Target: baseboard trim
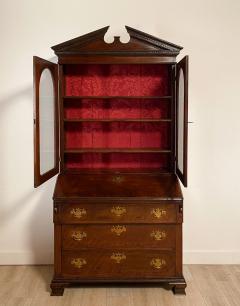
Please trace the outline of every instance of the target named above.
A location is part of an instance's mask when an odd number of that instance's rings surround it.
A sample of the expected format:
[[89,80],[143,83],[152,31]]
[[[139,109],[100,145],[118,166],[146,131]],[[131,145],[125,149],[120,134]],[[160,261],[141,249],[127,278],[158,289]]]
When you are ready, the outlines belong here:
[[49,252],[45,251],[47,252],[0,252],[0,265],[42,265],[53,264],[53,252]]
[[195,251],[185,250],[183,253],[183,260],[184,264],[240,264],[240,251],[234,251],[236,250],[229,251],[219,250],[215,251],[203,250],[199,250]]
[[[240,264],[240,251],[201,251],[203,250],[198,251],[194,251],[186,250],[183,255],[183,260],[184,264]],[[49,251],[44,252],[0,252],[0,265],[42,265],[53,264],[53,253]]]

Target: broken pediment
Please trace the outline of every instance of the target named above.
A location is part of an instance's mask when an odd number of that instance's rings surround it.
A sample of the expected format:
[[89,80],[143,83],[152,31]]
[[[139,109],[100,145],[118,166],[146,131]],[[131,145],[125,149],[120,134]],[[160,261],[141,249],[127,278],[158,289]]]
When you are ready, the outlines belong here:
[[109,26],[97,30],[89,33],[57,45],[52,47],[56,55],[78,55],[91,54],[102,55],[106,54],[117,55],[148,55],[177,56],[182,48],[182,47],[158,38],[135,29],[128,26],[125,27],[130,37],[129,41],[126,43],[121,42],[119,36],[114,36],[114,41],[110,43],[105,42],[104,37],[109,28]]

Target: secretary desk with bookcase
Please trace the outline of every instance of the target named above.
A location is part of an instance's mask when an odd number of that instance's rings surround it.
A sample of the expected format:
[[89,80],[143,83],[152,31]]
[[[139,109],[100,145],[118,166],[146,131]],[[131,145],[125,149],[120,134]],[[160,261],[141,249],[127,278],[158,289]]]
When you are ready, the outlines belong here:
[[90,284],[146,284],[161,285],[171,289],[176,293],[184,293],[186,285],[182,272],[182,242],[183,198],[178,178],[187,187],[187,129],[188,87],[188,56],[177,63],[175,58],[183,48],[127,26],[125,27],[131,39],[126,43],[122,43],[119,37],[115,37],[113,43],[106,43],[104,39],[108,26],[52,47],[58,58],[58,65],[34,56],[34,88],[35,96],[34,119],[34,183],[37,187],[58,173],[53,199],[54,243],[54,275],[51,284],[52,295],[63,295],[65,287]]

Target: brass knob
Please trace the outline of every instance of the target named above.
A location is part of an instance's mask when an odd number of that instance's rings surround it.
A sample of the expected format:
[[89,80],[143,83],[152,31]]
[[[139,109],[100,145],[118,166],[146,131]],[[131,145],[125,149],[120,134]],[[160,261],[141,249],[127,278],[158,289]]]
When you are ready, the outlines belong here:
[[81,267],[82,269],[82,266],[87,264],[86,260],[83,258],[76,258],[71,260],[71,264],[75,266],[75,267],[80,269]]
[[160,240],[164,240],[166,237],[167,236],[165,231],[161,231],[158,230],[154,231],[149,235],[154,238],[154,239],[159,241]]
[[156,269],[160,269],[164,266],[166,265],[166,261],[164,259],[158,258],[153,258],[150,263],[150,265]]
[[80,217],[81,219],[83,215],[86,215],[86,210],[83,208],[75,208],[71,210],[70,213],[71,214],[75,217],[80,219]]
[[87,233],[85,232],[84,232],[77,231],[73,232],[71,236],[73,240],[80,241],[84,238],[88,237],[87,236]]
[[154,208],[153,210],[152,208],[151,214],[155,215],[153,216],[159,219],[163,216],[166,216],[167,213],[166,210],[165,210],[158,208]]
[[119,236],[124,232],[126,232],[126,228],[125,226],[117,225],[115,227],[114,225],[111,229],[111,232],[116,233],[117,236]]
[[119,176],[114,176],[112,179],[113,182],[117,184],[120,184],[123,180],[124,182],[124,178],[118,175]]
[[118,206],[114,206],[116,207],[112,207],[111,212],[112,213],[116,216],[119,217],[126,213],[126,208],[124,207]]
[[110,258],[116,262],[114,263],[120,264],[122,260],[126,260],[126,255],[123,253],[113,253]]

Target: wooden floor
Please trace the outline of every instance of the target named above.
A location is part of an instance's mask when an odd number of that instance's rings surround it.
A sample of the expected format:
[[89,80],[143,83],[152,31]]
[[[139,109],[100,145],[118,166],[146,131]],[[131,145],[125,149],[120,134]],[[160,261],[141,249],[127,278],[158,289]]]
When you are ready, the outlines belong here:
[[74,288],[65,289],[64,297],[51,297],[49,293],[49,285],[52,275],[52,266],[0,266],[0,306],[8,305],[21,306],[33,305],[46,306],[59,305],[70,306],[74,305],[85,306],[163,306],[181,305],[193,306],[204,305],[222,306],[233,305],[240,306],[240,266],[232,265],[220,266],[222,265],[188,265],[184,267],[184,274],[188,284],[186,292],[187,296],[174,296],[171,291],[160,288]]

